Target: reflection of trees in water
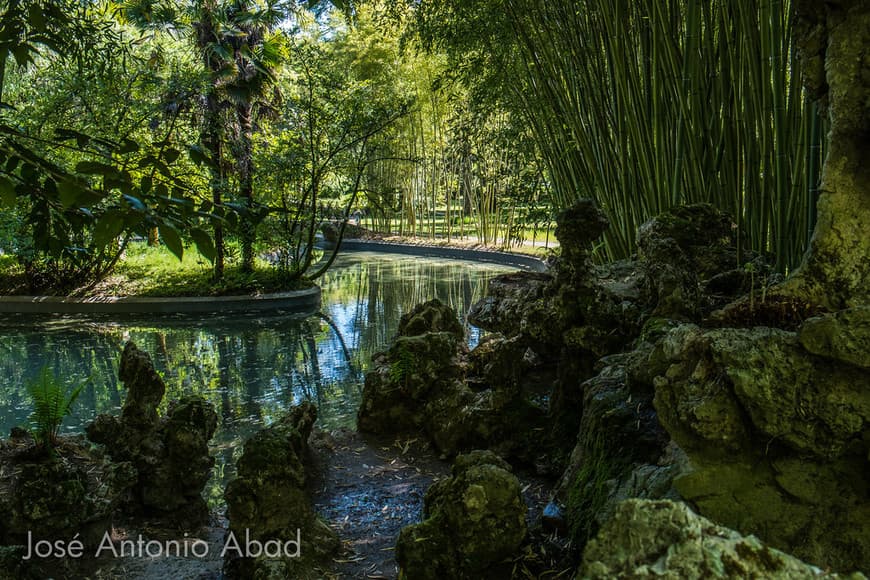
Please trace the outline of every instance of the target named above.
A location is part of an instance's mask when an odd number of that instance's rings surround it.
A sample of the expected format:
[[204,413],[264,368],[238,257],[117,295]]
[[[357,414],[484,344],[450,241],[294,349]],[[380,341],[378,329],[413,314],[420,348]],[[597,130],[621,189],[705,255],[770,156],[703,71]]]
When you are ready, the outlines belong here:
[[4,436],[12,426],[27,424],[31,409],[31,402],[25,386],[29,381],[34,380],[43,366],[48,366],[66,386],[71,387],[87,377],[92,377],[80,396],[72,416],[65,421],[64,430],[81,431],[86,423],[92,419],[96,410],[108,410],[119,405],[120,399],[117,375],[117,364],[120,351],[118,346],[120,333],[115,329],[110,328],[97,332],[74,329],[63,332],[34,332],[32,327],[24,328],[18,327],[0,335],[0,428]]
[[[355,263],[329,273],[322,281],[324,306],[356,353],[358,363],[366,367],[372,354],[387,347],[396,331],[400,317],[416,305],[437,297],[452,307],[464,318],[472,304],[484,296],[489,281],[492,277],[510,269],[494,267],[483,268],[464,262],[423,260],[417,258],[404,257],[397,259]],[[477,330],[467,325],[473,340],[477,338]]]
[[301,399],[311,399],[320,407],[321,427],[354,426],[363,375],[374,352],[386,348],[395,333],[401,315],[420,303],[437,296],[464,315],[472,303],[482,297],[489,279],[502,270],[490,267],[481,268],[465,263],[404,257],[349,261],[322,279],[324,314],[307,318],[273,317],[182,323],[79,324],[69,323],[19,324],[0,331],[0,428],[6,432],[13,425],[26,423],[31,405],[23,385],[47,363],[70,385],[90,375],[93,379],[77,403],[74,417],[66,421],[66,429],[80,431],[96,413],[116,410],[124,399],[117,376],[120,351],[128,337],[149,353],[167,385],[167,401],[188,394],[201,394],[215,405],[222,419],[214,447],[231,455],[239,441]]

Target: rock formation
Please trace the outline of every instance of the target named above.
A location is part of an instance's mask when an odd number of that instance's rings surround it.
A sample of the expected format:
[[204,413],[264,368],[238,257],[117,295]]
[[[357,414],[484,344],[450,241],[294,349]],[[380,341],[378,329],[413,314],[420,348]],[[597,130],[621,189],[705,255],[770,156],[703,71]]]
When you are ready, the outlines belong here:
[[[692,578],[787,578],[791,579],[836,578],[840,577],[804,563],[794,557],[768,547],[753,536],[743,536],[695,514],[685,504],[668,501],[628,500],[619,505],[614,516],[586,548],[578,577],[592,579],[629,578],[662,578],[669,579]],[[855,575],[856,580],[864,575]]]
[[158,416],[158,408],[165,392],[165,385],[155,370],[148,354],[138,349],[132,342],[128,342],[122,354],[119,375],[127,390],[127,395],[120,417],[100,414],[87,428],[88,439],[103,445],[113,461],[132,463],[137,475],[132,491],[130,507],[135,511],[167,518],[182,523],[204,522],[208,514],[208,508],[202,496],[202,491],[209,477],[214,460],[209,454],[208,443],[217,427],[217,415],[211,404],[197,396],[186,396],[170,404],[165,417]]
[[[840,313],[809,320],[798,333],[766,327],[704,330],[690,324],[673,330],[656,348],[668,367],[655,380],[655,406],[664,427],[689,456],[691,467],[674,481],[676,489],[707,517],[745,533],[755,533],[765,541],[817,565],[845,571],[870,568],[870,481],[866,478],[870,460],[870,374],[866,350],[861,358],[851,346],[870,340],[867,326],[856,313]],[[808,351],[801,342],[809,343],[821,356]]]
[[475,351],[469,354],[464,341],[464,332],[454,311],[436,299],[418,306],[401,319],[398,336],[388,352],[374,355],[374,368],[367,374],[358,419],[359,430],[376,433],[425,433],[442,454],[451,455],[480,446],[493,446],[505,453],[530,457],[525,451],[532,446],[533,432],[547,425],[546,410],[533,382],[521,383],[518,378],[542,366],[519,342],[498,337],[485,338]]
[[488,451],[475,451],[455,458],[452,477],[436,482],[426,493],[423,522],[402,529],[396,548],[396,558],[404,577],[419,580],[504,578],[510,576],[511,562],[504,566],[502,561],[516,554],[526,536],[526,509],[517,478],[510,473],[510,467],[496,455]]
[[31,457],[27,451],[33,447],[29,437],[0,442],[0,544],[10,546],[27,544],[28,533],[41,540],[70,542],[75,536],[89,549],[98,546],[105,532],[111,529],[114,512],[126,491],[136,478],[131,467],[128,463],[113,464],[97,451],[91,450],[82,437],[64,437],[60,439],[54,454]]
[[[316,516],[305,488],[306,475],[304,462],[308,448],[308,439],[317,416],[316,407],[306,402],[292,408],[273,424],[252,436],[245,444],[243,453],[237,464],[237,477],[228,484],[225,494],[229,524],[225,570],[231,578],[246,578],[323,578],[317,566],[339,549],[338,536]],[[259,555],[246,550],[248,540],[260,543],[266,552]]]

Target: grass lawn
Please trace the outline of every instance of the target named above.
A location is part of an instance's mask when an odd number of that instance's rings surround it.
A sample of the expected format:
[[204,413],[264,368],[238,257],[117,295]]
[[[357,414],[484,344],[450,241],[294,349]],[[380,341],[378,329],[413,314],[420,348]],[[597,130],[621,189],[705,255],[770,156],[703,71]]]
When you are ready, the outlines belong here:
[[[124,256],[108,277],[91,288],[82,288],[70,294],[77,296],[146,296],[155,297],[178,296],[210,296],[259,294],[294,290],[309,287],[310,283],[298,280],[291,280],[285,273],[261,260],[256,261],[254,272],[248,273],[242,272],[239,265],[231,262],[227,264],[223,279],[218,282],[212,280],[212,265],[192,248],[187,249],[181,262],[163,246],[151,247],[144,243],[131,243]],[[22,269],[13,256],[3,255],[0,259],[0,294],[26,294]]]

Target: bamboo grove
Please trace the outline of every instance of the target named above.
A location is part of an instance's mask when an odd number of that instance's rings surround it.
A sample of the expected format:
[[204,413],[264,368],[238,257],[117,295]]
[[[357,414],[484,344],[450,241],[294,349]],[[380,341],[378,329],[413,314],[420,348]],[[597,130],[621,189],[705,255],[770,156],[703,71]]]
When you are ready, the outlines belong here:
[[[471,6],[460,2],[423,2],[421,15],[423,38],[449,52],[470,82],[485,83],[506,95],[505,104],[523,117],[546,164],[553,204],[558,208],[586,195],[596,198],[614,224],[607,234],[604,252],[608,258],[627,257],[633,250],[633,237],[639,224],[675,204],[710,202],[734,215],[748,247],[775,255],[780,271],[796,266],[805,250],[814,220],[814,206],[825,137],[824,123],[802,89],[789,0],[507,0]],[[503,65],[503,75],[485,73],[494,61]]]

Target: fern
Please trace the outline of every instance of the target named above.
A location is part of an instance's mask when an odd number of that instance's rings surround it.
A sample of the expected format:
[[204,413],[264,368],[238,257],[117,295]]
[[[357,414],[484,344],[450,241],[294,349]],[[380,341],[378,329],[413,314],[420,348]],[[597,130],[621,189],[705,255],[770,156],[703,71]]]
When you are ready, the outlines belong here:
[[33,401],[33,411],[30,418],[32,434],[38,445],[52,449],[56,443],[59,430],[65,416],[71,414],[72,407],[84,387],[90,381],[90,377],[77,386],[67,395],[63,386],[47,367],[43,367],[37,380],[28,383],[27,389]]
[[390,378],[395,383],[401,383],[407,386],[407,378],[415,371],[416,363],[414,353],[409,350],[402,344],[397,344],[397,348],[390,369]]

